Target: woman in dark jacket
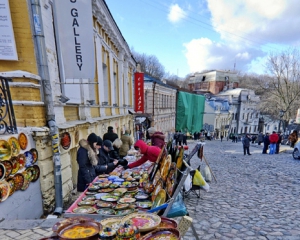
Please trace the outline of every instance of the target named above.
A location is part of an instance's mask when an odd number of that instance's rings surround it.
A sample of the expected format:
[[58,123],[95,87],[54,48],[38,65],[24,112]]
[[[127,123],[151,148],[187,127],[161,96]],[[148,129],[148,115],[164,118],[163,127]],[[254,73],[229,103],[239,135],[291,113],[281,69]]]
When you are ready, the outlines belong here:
[[98,162],[97,155],[97,149],[101,147],[101,142],[98,143],[98,137],[95,133],[91,133],[88,137],[87,140],[83,139],[80,140],[79,143],[80,146],[77,152],[77,161],[79,166],[78,173],[77,187],[77,191],[82,192],[86,189],[91,182],[95,179],[96,175],[95,169],[94,166],[96,166]]
[[112,143],[113,147],[113,151],[112,149],[109,153],[109,156],[113,159],[115,159],[119,160],[121,158],[119,154],[119,151],[122,144],[122,141],[118,138]]

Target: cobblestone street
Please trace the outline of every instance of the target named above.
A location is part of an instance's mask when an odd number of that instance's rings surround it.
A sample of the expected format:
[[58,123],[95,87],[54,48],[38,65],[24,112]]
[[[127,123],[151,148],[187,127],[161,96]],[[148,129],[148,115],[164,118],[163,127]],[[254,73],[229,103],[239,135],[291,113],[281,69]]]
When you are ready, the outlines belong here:
[[[204,149],[204,155],[217,179],[217,183],[213,180],[209,183],[210,187],[209,193],[201,190],[201,199],[191,194],[185,199],[189,214],[193,219],[193,225],[199,239],[241,239],[246,240],[267,239],[271,240],[276,239],[292,240],[300,239],[300,213],[299,209],[300,183],[300,161],[294,160],[291,154],[292,149],[287,146],[281,148],[286,151],[275,155],[261,154],[262,146],[250,146],[251,156],[243,155],[241,142],[222,141],[216,140],[206,142]],[[5,220],[0,223],[0,240],[19,239],[25,240],[38,239],[52,234],[51,228],[58,219],[44,219],[42,220],[19,220],[11,221]],[[191,161],[192,168],[196,168],[199,164],[204,167],[205,161],[200,163],[198,158],[194,156]],[[184,240],[196,239],[191,227],[184,237]],[[190,151],[196,143],[189,142]]]

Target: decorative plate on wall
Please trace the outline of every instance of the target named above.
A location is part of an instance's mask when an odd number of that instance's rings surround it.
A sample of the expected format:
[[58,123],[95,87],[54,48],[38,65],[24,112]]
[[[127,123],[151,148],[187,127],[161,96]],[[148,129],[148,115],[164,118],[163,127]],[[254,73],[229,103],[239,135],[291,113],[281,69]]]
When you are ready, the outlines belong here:
[[18,138],[19,144],[21,149],[24,150],[27,148],[28,142],[27,136],[23,133],[20,133]]
[[1,202],[5,201],[8,197],[10,192],[10,188],[9,184],[5,181],[1,181],[0,184],[0,191],[1,193],[0,198],[0,202]]
[[20,166],[20,170],[21,170],[25,167],[26,163],[26,156],[23,154],[19,154],[17,158],[18,158],[18,161]]
[[16,174],[18,171],[20,167],[20,165],[18,161],[18,157],[15,157],[15,156],[10,159],[10,160],[13,166],[13,168],[11,174],[12,175]]
[[0,162],[4,165],[5,169],[5,178],[8,178],[9,176],[12,172],[13,168],[13,163],[12,165],[11,161],[7,160]]
[[38,158],[38,153],[36,149],[35,148],[31,148],[33,149],[30,149],[31,154],[32,152],[33,159],[32,163],[35,164],[37,162]]
[[13,176],[13,177],[15,184],[15,191],[20,190],[22,188],[24,181],[24,176],[20,173],[18,173]]
[[5,178],[6,174],[6,170],[5,166],[1,163],[0,164],[0,181],[1,181]]
[[67,132],[65,132],[61,134],[61,145],[64,150],[70,149],[69,148],[71,144],[71,137],[69,133]]
[[7,183],[9,184],[10,188],[9,196],[11,196],[15,191],[15,182],[13,177],[11,177],[7,179]]
[[17,138],[13,137],[11,137],[10,139],[9,137],[8,143],[10,144],[12,153],[12,156],[17,156],[19,154],[20,150],[20,146]]
[[26,158],[26,162],[25,166],[28,167],[33,165],[33,156],[31,152],[30,151],[26,151],[24,154]]
[[0,158],[2,161],[5,160],[9,160],[10,158],[12,153],[10,144],[6,141],[4,140],[0,140]]
[[39,179],[40,173],[40,169],[38,165],[34,165],[33,167],[34,171],[34,176],[32,180],[30,181],[33,182],[37,181],[38,177]]
[[26,171],[22,172],[23,176],[24,176],[24,180],[23,185],[21,188],[22,191],[26,190],[29,186],[31,178],[31,174],[29,173],[25,170]]

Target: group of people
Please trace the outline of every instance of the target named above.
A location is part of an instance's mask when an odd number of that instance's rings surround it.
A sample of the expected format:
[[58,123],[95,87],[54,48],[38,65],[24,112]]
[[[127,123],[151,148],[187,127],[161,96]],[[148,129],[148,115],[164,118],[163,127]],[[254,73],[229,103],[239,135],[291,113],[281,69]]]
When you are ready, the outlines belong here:
[[134,145],[135,150],[139,151],[142,156],[139,160],[130,164],[124,158],[133,144],[133,141],[128,130],[127,129],[120,139],[114,131],[112,126],[108,126],[108,132],[103,135],[103,139],[94,133],[89,134],[88,138],[79,140],[79,148],[77,152],[77,161],[79,166],[77,184],[77,191],[83,192],[95,178],[98,175],[111,173],[116,167],[120,165],[125,169],[139,166],[147,161],[155,162],[162,148],[165,144],[165,137],[162,132],[156,131],[154,127],[149,128],[148,132],[151,139],[151,146],[139,139]]
[[174,134],[173,139],[175,140],[175,144],[178,145],[182,146],[183,145],[187,145],[187,134],[180,131],[182,130],[177,131],[179,130],[177,130]]

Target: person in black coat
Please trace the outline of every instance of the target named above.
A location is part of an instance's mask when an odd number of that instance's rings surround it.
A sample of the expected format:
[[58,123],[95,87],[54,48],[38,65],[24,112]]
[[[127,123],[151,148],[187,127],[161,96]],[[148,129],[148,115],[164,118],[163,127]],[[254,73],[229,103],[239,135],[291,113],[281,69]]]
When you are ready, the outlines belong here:
[[97,175],[102,174],[108,174],[114,170],[118,164],[120,162],[116,159],[112,159],[109,154],[110,151],[113,150],[112,142],[108,140],[104,140],[103,143],[102,147],[100,149],[98,156],[98,163],[95,167],[96,173]]
[[179,130],[177,141],[178,139],[178,143],[181,147],[183,140],[183,133],[180,131]]
[[282,138],[280,130],[277,134],[278,134],[278,142],[277,140],[276,147],[275,154],[279,154],[280,146],[282,139]]
[[245,136],[242,141],[244,153],[245,156],[247,152],[248,155],[252,155],[250,153],[249,147],[250,149],[250,145],[251,139],[249,135],[245,135]]
[[267,151],[269,147],[270,142],[269,137],[269,133],[266,133],[263,139],[263,143],[264,143],[262,154],[267,154]]
[[108,132],[103,135],[103,141],[108,140],[112,143],[118,138],[118,135],[117,134],[113,132],[113,127],[111,126],[108,127]]
[[88,137],[87,140],[83,139],[82,138],[79,142],[79,146],[80,146],[77,152],[77,160],[79,167],[78,171],[77,186],[77,191],[82,192],[84,191],[95,178],[97,176],[95,170],[94,166],[96,166],[98,162],[97,155],[97,149],[101,147],[102,143],[102,140],[98,142],[98,137],[95,133],[91,133]]
[[122,144],[122,143],[121,139],[118,138],[112,143],[113,147],[113,151],[112,149],[109,153],[109,155],[112,159],[116,159],[119,160],[121,158],[119,154],[119,150]]

